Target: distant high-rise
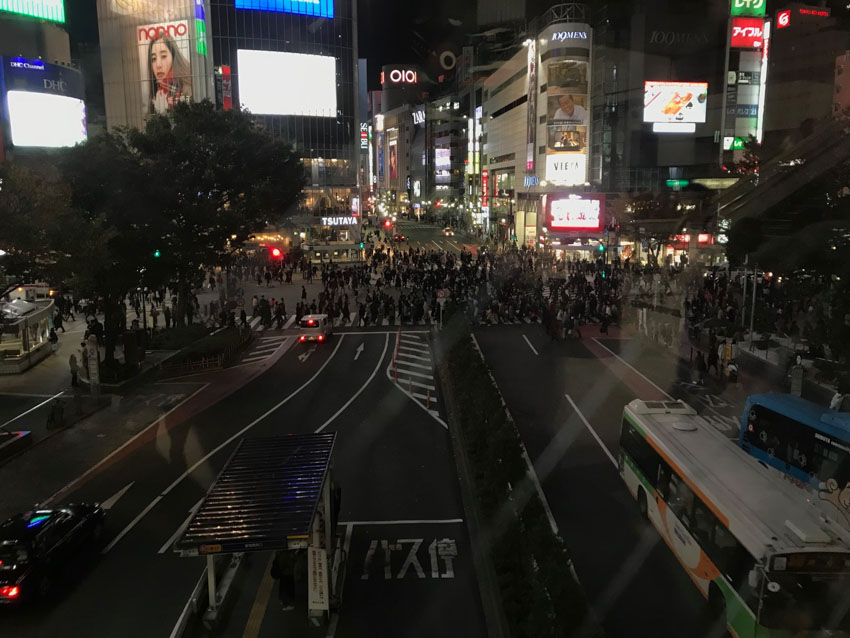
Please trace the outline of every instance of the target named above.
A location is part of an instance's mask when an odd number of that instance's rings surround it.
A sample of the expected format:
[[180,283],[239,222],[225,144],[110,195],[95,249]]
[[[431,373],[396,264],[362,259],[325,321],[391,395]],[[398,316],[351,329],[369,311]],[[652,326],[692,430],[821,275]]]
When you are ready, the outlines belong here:
[[526,0],[477,0],[477,23],[479,27],[483,27],[526,20]]

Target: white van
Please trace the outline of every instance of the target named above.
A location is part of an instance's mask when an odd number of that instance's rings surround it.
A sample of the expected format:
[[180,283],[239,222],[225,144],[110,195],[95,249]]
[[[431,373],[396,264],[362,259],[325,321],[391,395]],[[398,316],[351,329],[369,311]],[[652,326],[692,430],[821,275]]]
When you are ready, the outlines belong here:
[[332,325],[327,314],[311,314],[303,316],[300,322],[300,342],[313,341],[324,342],[331,336],[333,329]]

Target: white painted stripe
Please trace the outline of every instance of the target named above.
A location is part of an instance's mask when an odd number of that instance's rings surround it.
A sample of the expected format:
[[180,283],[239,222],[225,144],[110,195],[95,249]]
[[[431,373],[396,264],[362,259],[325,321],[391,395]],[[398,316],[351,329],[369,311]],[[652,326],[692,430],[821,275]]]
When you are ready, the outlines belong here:
[[185,530],[188,526],[192,518],[203,501],[202,497],[190,508],[188,517],[185,520],[178,528],[174,534],[167,540],[159,550],[158,553],[161,554],[165,553]]
[[615,468],[619,467],[616,459],[587,420],[573,400],[568,394],[564,394],[574,410],[605,453],[611,461]]
[[127,526],[119,534],[101,553],[105,554],[121,540],[153,507],[199,467],[204,464],[214,455],[242,436],[256,425],[281,407],[302,391],[316,379],[333,359],[344,340],[344,336],[339,339],[333,352],[314,375],[295,391],[246,426],[234,434],[200,459],[185,471],[159,495]]
[[662,389],[655,383],[613,351],[600,342],[596,337],[592,339],[601,347],[607,351],[625,365],[641,377],[669,399],[671,402],[676,400],[668,393]]
[[204,383],[203,385],[164,414],[152,422],[146,427],[118,448],[91,467],[78,477],[70,482],[41,503],[39,506],[45,508],[78,485],[110,459],[158,424],[204,389],[210,385],[210,383]]
[[183,634],[188,623],[190,613],[192,613],[196,595],[202,590],[206,583],[207,577],[207,570],[206,567],[202,570],[200,577],[192,591],[189,598],[172,630],[169,638],[180,638]]
[[35,398],[51,398],[55,395],[47,394],[26,393],[12,392],[0,392],[0,396],[20,397]]
[[18,415],[9,420],[2,425],[0,425],[0,429],[12,423],[22,417],[34,411],[48,403],[64,394],[64,390],[56,394],[51,396],[46,400],[41,402],[33,407]]
[[428,389],[432,391],[436,390],[435,386],[413,380],[403,379],[403,386],[401,380],[397,383],[405,393],[410,394],[404,386],[409,385]]
[[[385,330],[363,331],[355,331],[341,330],[336,332],[337,334],[356,335],[377,335],[390,334],[395,335],[399,332],[396,330]],[[428,333],[425,330],[416,331],[422,333]]]
[[406,353],[398,352],[397,357],[401,357],[423,361],[430,362],[432,361],[430,357],[424,357],[410,354]]
[[423,337],[420,336],[416,334],[412,334],[408,332],[404,332],[403,334],[402,332],[402,338],[406,338],[405,337],[419,341],[424,341]]
[[242,360],[243,363],[252,363],[266,360],[271,357],[269,356],[271,355],[263,355],[263,356],[248,358]]
[[529,340],[525,334],[522,334],[523,338],[526,342],[529,347],[535,355],[539,355],[539,353],[534,347]]
[[[397,367],[398,373],[400,377],[403,374],[421,378],[430,379],[434,379],[433,374],[426,374],[419,372],[414,371],[405,369],[401,367]],[[403,363],[397,361],[396,364]]]
[[288,338],[287,336],[283,335],[277,335],[279,336],[262,337],[257,340],[263,342],[281,342]]
[[426,370],[433,371],[432,365],[422,365],[422,364],[405,361],[398,361],[397,359],[397,363],[402,366],[420,368]]
[[389,335],[387,335],[385,341],[383,352],[375,368],[370,376],[357,392],[332,416],[321,426],[314,433],[320,433],[342,413],[366,388],[374,378],[381,366],[386,355],[389,342]]
[[399,346],[399,350],[403,349],[409,352],[412,352],[420,354],[430,354],[429,348],[416,346],[407,345],[402,342]]
[[278,343],[263,345],[256,347],[252,350],[251,354],[254,354],[262,352],[272,352],[276,350],[282,344]]
[[340,521],[340,524],[353,526],[364,525],[396,525],[419,524],[429,525],[434,524],[458,524],[463,523],[463,518],[454,518],[450,519],[424,519],[402,520],[385,520],[363,521]]
[[432,402],[436,402],[437,398],[435,394],[429,396],[424,394],[420,394],[412,391],[411,396],[424,400]]
[[443,251],[445,249],[436,243],[438,242],[432,240],[431,243],[433,243],[436,247],[439,250]]
[[296,317],[293,313],[287,320],[283,327],[284,330],[287,329],[291,328],[295,321]]

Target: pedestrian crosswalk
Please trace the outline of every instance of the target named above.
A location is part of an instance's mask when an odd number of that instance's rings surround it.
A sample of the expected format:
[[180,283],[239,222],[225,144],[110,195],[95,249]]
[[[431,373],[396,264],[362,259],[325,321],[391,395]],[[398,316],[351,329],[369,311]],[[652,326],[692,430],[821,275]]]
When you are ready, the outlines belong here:
[[289,337],[282,335],[270,336],[262,336],[258,337],[243,357],[241,363],[260,363],[274,356],[279,348],[283,345]]
[[433,357],[426,335],[400,331],[393,357],[387,372],[390,377],[398,387],[426,409],[433,416],[439,420],[439,412],[437,408],[438,399],[436,391]]

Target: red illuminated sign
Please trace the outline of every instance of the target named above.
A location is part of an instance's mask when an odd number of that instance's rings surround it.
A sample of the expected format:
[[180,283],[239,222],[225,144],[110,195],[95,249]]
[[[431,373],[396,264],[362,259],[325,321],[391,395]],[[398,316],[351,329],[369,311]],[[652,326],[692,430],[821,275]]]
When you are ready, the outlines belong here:
[[232,82],[231,67],[227,65],[224,65],[220,67],[221,69],[222,103],[223,110],[232,110]]
[[487,169],[483,169],[481,174],[482,188],[482,206],[488,206],[489,204],[488,198],[489,190],[489,175]]
[[763,39],[763,31],[764,21],[758,18],[734,17],[732,21],[731,47],[737,48],[758,49],[762,47]]
[[776,20],[777,25],[777,29],[785,28],[790,26],[791,14],[791,10],[783,10],[778,13]]
[[817,9],[799,8],[798,10],[801,15],[809,15],[819,17],[829,17],[831,12],[827,9]]
[[168,36],[172,38],[185,38],[188,33],[188,22],[183,21],[168,24],[144,26],[138,28],[138,42],[145,42],[164,36]]

